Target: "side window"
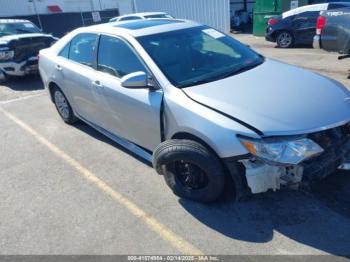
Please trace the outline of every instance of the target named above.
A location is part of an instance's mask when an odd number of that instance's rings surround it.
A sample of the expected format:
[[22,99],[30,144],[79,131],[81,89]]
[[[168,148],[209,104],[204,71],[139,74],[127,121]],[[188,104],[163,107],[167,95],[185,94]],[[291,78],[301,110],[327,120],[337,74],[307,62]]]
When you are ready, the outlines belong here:
[[124,41],[118,38],[114,37],[106,36],[102,35],[99,42],[98,57],[97,70],[107,73],[120,78],[128,74],[139,71],[147,71],[137,55],[134,52],[130,46]]
[[129,16],[127,17],[122,18],[118,21],[122,21],[135,20],[140,20],[141,18],[142,17],[133,16]]
[[69,54],[70,42],[67,44],[66,45],[59,53],[59,56],[63,57],[68,59],[69,58]]
[[69,51],[69,59],[74,61],[85,65],[92,66],[93,63],[94,53],[96,47],[97,35],[93,34],[86,33],[78,35],[71,40]]

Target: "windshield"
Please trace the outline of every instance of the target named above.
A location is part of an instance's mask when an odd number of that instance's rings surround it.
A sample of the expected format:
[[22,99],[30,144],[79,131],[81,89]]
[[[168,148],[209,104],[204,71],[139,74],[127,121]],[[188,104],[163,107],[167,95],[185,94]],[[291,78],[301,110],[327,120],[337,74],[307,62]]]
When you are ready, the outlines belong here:
[[12,35],[16,34],[35,33],[39,33],[41,32],[40,29],[33,24],[29,22],[23,22],[19,23],[6,23],[0,24],[0,36]]
[[144,17],[148,19],[151,18],[173,18],[173,17],[167,14],[157,14],[153,15],[147,15]]
[[230,37],[214,29],[204,26],[139,37],[138,40],[173,85],[180,88],[191,86],[214,81],[225,78],[252,68],[262,63],[264,59],[262,56],[256,53],[249,48]]

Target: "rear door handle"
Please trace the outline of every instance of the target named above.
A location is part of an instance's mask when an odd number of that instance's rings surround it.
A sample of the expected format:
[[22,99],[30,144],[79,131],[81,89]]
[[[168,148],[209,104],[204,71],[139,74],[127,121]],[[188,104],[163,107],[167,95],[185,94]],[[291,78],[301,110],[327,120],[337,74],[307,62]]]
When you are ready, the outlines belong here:
[[61,66],[57,64],[55,67],[57,71],[62,71],[63,70]]
[[93,81],[92,84],[95,86],[102,87],[102,85],[100,81],[96,80],[97,81]]
[[96,80],[97,81],[93,81],[92,84],[96,88],[97,92],[102,92],[103,88],[103,86],[100,81]]

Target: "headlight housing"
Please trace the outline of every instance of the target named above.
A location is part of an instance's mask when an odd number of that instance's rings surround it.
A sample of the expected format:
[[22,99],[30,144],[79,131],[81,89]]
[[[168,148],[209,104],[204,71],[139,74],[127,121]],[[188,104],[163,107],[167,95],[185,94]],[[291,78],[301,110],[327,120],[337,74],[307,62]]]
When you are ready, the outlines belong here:
[[311,157],[321,154],[324,150],[316,143],[310,139],[306,138],[301,138],[293,140],[279,141],[272,141],[256,140],[244,138],[239,138],[242,144],[246,147],[249,152],[258,158],[267,162],[271,162],[284,165],[296,165],[305,160]]
[[9,60],[13,58],[14,56],[14,51],[12,50],[3,50],[5,51],[0,51],[0,61],[5,60],[3,61],[8,60]]

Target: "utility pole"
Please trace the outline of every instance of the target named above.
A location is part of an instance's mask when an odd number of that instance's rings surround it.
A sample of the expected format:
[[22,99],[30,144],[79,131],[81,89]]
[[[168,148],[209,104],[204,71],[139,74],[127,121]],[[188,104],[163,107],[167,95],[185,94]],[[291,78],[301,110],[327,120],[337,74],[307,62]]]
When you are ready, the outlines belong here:
[[41,21],[40,16],[37,9],[36,3],[35,1],[37,0],[29,0],[29,2],[32,2],[34,9],[35,13],[37,17],[40,29],[43,30],[42,24]]
[[136,1],[134,0],[132,0],[132,7],[133,13],[136,13],[137,11]]

